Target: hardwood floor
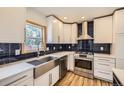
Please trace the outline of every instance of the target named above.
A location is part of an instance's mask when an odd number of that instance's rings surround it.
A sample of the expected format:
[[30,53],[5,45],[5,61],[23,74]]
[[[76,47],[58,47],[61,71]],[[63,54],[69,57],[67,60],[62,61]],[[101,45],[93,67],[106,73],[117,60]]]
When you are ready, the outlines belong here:
[[94,80],[88,78],[77,75],[72,72],[68,72],[62,80],[58,81],[55,85],[56,86],[111,86],[112,84],[108,82],[96,79],[92,79]]

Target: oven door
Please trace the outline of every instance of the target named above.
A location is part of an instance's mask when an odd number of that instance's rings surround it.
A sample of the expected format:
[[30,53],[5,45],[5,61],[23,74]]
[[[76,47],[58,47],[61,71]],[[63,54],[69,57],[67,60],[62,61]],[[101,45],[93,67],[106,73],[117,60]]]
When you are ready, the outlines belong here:
[[92,70],[92,61],[90,60],[79,59],[75,59],[75,67],[84,69],[91,70]]

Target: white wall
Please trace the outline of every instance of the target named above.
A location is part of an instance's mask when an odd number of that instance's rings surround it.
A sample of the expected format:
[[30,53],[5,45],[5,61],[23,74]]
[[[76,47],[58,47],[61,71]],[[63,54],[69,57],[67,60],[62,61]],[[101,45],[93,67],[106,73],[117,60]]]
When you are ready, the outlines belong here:
[[17,8],[8,7],[4,7],[2,8],[1,6],[0,11],[0,43],[23,43],[24,41],[24,31],[25,23],[26,13],[26,9],[24,8],[19,8],[21,7]]
[[27,18],[26,19],[33,21],[44,26],[47,26],[47,21],[45,16],[39,12],[37,11],[33,8],[27,8]]

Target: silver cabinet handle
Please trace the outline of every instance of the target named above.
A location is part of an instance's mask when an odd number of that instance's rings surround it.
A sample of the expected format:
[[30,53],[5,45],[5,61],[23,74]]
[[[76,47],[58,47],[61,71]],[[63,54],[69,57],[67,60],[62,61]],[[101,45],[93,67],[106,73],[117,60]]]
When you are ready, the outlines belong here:
[[103,59],[99,59],[97,60],[109,61],[111,60]]
[[50,72],[49,77],[49,87],[52,83],[52,74]]
[[51,75],[51,85],[52,83],[52,73]]
[[102,73],[107,75],[110,75],[110,73],[99,71],[97,72]]
[[109,66],[111,65],[100,63],[97,63],[100,65]]
[[26,75],[23,76],[13,81],[8,84],[4,85],[7,86],[8,86],[24,78],[28,76]]

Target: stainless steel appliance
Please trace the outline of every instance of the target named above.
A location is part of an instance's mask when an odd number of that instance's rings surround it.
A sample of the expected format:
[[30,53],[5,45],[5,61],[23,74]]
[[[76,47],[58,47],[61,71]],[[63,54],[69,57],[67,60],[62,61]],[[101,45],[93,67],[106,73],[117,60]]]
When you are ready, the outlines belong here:
[[27,63],[31,64],[35,66],[34,71],[34,79],[38,78],[39,77],[50,70],[59,65],[59,64],[57,61],[56,63],[57,57],[48,56],[40,59],[27,62]]
[[69,57],[66,56],[61,57],[60,59],[58,59],[60,66],[60,79],[64,77],[66,75],[67,71],[67,58]]
[[75,56],[75,65],[74,70],[75,74],[77,74],[85,77],[92,78],[93,78],[93,54],[91,53],[76,53]]

